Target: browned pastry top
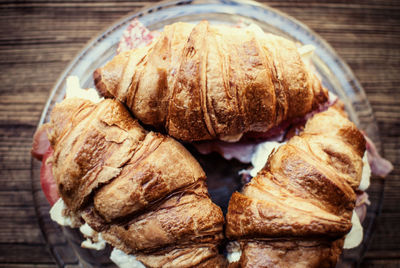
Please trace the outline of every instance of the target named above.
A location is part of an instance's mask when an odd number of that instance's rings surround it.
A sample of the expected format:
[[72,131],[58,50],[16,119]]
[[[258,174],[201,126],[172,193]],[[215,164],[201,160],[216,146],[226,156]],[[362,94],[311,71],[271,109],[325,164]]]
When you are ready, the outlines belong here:
[[94,73],[96,87],[107,96],[113,96],[127,105],[136,118],[146,124],[165,128],[171,136],[186,141],[204,140],[217,138],[228,141],[236,141],[247,131],[265,132],[285,120],[302,116],[314,109],[327,100],[328,94],[314,74],[309,71],[301,59],[295,43],[284,38],[270,34],[256,34],[253,30],[222,26],[210,26],[205,20],[197,25],[178,23],[166,26],[160,37],[149,46],[122,53]]
[[56,105],[51,115],[49,139],[54,150],[52,158],[54,177],[57,183],[60,195],[69,209],[80,216],[95,230],[102,233],[103,238],[113,246],[126,252],[135,254],[142,263],[149,267],[187,267],[212,263],[221,265],[226,261],[218,254],[217,246],[223,238],[223,228],[224,220],[221,209],[213,203],[209,197],[205,181],[205,174],[199,164],[183,146],[172,138],[144,130],[130,115],[123,105],[117,101],[108,99],[96,104],[76,98],[66,100]]
[[278,268],[306,268],[313,267],[317,268],[328,267],[335,267],[337,260],[337,258],[341,253],[343,245],[343,239],[334,241],[335,242],[320,240],[321,241],[315,240],[288,239],[286,240],[272,240],[267,242],[263,241],[254,241],[243,244],[242,258],[239,263],[235,263],[229,266],[229,268],[238,267]]
[[[303,133],[294,137],[271,154],[265,167],[246,185],[241,193],[234,193],[230,201],[227,216],[226,234],[228,238],[241,241],[242,255],[239,264],[244,267],[290,267],[300,255],[309,256],[305,259],[301,258],[296,267],[334,267],[342,249],[344,235],[350,231],[352,213],[355,203],[356,196],[354,191],[358,188],[362,174],[362,159],[365,149],[365,141],[362,134],[353,123],[334,108],[330,108],[326,111],[318,114],[308,121]],[[263,259],[254,256],[263,253]]]

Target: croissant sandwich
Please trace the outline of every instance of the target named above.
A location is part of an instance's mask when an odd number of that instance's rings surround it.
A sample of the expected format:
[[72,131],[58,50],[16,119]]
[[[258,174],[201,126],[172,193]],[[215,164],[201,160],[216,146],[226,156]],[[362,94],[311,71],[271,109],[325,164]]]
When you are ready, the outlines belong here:
[[322,86],[320,81],[307,67],[302,60],[295,43],[279,36],[247,29],[224,26],[210,26],[206,20],[196,25],[185,23],[176,23],[166,26],[160,36],[148,46],[121,53],[103,67],[98,69],[94,73],[95,84],[98,90],[106,96],[112,96],[126,104],[136,118],[145,124],[165,129],[169,135],[184,141],[193,141],[217,139],[233,142],[239,140],[246,132],[265,132],[284,121],[304,115],[328,100],[328,92]]
[[128,254],[132,254],[143,264],[148,267],[218,267],[224,264],[224,258],[218,254],[218,245],[224,236],[222,232],[224,220],[221,209],[213,203],[209,197],[205,181],[205,174],[199,164],[182,145],[171,138],[157,133],[145,131],[118,101],[107,99],[97,104],[82,99],[72,98],[57,104],[53,110],[48,128],[48,137],[54,152],[50,160],[52,164],[52,172],[58,187],[58,191],[69,212],[80,217],[95,231],[101,234],[104,239],[114,247]]
[[[70,226],[79,227],[87,239],[81,245],[99,249],[104,248],[103,240],[114,248],[111,259],[122,267],[286,267],[334,267],[343,248],[345,237],[351,229],[357,189],[362,192],[364,203],[368,203],[368,195],[362,190],[368,189],[370,169],[363,173],[363,165],[366,161],[366,141],[363,135],[337,105],[321,112],[334,103],[328,97],[328,92],[302,59],[296,44],[283,38],[249,27],[210,26],[207,21],[198,24],[176,23],[166,26],[163,32],[147,46],[122,52],[103,67],[94,72],[95,86],[106,99],[95,102],[81,98],[71,98],[68,84],[73,78],[67,79],[67,98],[53,108],[50,122],[39,128],[35,135],[32,154],[42,161],[41,178],[44,191],[50,203],[57,201],[50,212],[53,219],[61,224],[68,220]],[[199,163],[175,138],[186,142],[208,140],[228,144],[217,140],[232,142],[229,153],[244,145],[238,142],[243,135],[259,132],[263,133],[285,127],[288,136],[282,134],[283,145],[269,140],[257,143],[259,149],[268,142],[278,144],[269,156],[267,163],[253,165],[253,172],[240,192],[234,192],[230,199],[225,223],[221,208],[211,201],[206,184],[206,175]],[[228,253],[234,246],[241,255],[233,261],[220,254],[224,242],[228,242]],[[170,136],[146,130],[132,115],[145,124],[167,132]],[[391,165],[387,164],[383,171],[390,172]],[[257,152],[249,149],[252,158]]]
[[271,154],[265,167],[246,185],[241,193],[235,192],[231,198],[226,219],[226,234],[228,238],[239,241],[241,256],[237,265],[241,267],[334,267],[342,250],[344,237],[350,231],[352,214],[356,199],[355,191],[360,183],[363,166],[362,157],[365,151],[365,140],[363,135],[340,111],[331,108],[326,111],[318,114],[308,121],[303,133],[294,137]]

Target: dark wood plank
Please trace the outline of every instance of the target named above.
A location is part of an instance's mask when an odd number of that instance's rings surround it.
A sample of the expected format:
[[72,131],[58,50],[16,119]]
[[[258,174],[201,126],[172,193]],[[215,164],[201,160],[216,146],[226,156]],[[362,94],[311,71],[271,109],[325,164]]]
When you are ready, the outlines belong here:
[[[31,181],[30,176],[30,170],[22,170],[24,169],[18,170],[2,169],[0,170],[0,174],[1,186],[0,191],[10,191],[14,192],[25,191],[31,191],[32,189]],[[2,204],[1,202],[0,205],[7,205],[7,203]]]
[[33,205],[33,201],[32,192],[30,191],[17,191],[19,192],[13,191],[1,191],[0,194],[0,208],[4,206],[5,207],[15,207],[16,209],[19,207],[32,207]]
[[46,247],[41,244],[40,245],[36,244],[28,244],[6,243],[4,244],[0,244],[0,263],[8,263],[6,265],[13,263],[36,264],[55,264],[51,257],[49,252],[48,252]]
[[[36,126],[30,126],[18,125],[18,123],[12,124],[0,128],[0,133],[1,137],[3,137],[0,141],[0,165],[1,169],[26,170],[30,170],[31,157],[30,152],[32,144],[32,137]],[[3,176],[6,174],[0,174]]]
[[[363,263],[363,267],[372,268],[384,267],[387,268],[398,268],[400,265],[400,260],[396,259],[385,260],[379,259],[366,259]],[[398,257],[399,256],[395,257],[398,258]]]
[[56,266],[53,264],[15,264],[7,263],[5,264],[0,264],[0,267],[9,268],[43,268],[53,268]]
[[44,245],[45,243],[36,218],[36,214],[33,206],[31,207],[0,207],[0,216],[2,224],[0,226],[0,243],[20,243],[39,244]]

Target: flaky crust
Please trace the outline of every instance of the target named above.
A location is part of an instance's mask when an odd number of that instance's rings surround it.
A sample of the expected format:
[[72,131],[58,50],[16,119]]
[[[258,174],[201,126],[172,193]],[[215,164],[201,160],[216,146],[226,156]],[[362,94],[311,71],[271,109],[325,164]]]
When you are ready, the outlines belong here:
[[180,264],[174,267],[189,267],[221,259],[216,249],[223,237],[223,228],[224,220],[221,209],[213,203],[209,197],[205,181],[205,174],[199,164],[183,146],[172,138],[144,130],[130,115],[123,105],[117,101],[108,99],[97,104],[81,99],[67,99],[55,106],[51,115],[49,139],[54,152],[51,160],[53,164],[53,174],[57,184],[59,193],[70,211],[79,215],[95,230],[101,233],[104,239],[113,246],[130,254],[134,254],[149,267],[168,267],[172,264]]
[[207,268],[211,267],[216,268],[227,267],[227,263],[224,257],[218,254],[218,249],[214,247],[204,247],[200,246],[198,247],[194,247],[190,249],[176,249],[163,253],[163,255],[144,255],[140,254],[135,257],[148,267],[152,267],[156,268],[158,267],[173,268],[186,267]]
[[246,28],[242,29],[224,26],[210,26],[206,20],[197,25],[178,23],[166,26],[160,37],[149,46],[122,53],[103,67],[96,70],[94,74],[96,87],[106,95],[112,95],[127,105],[134,115],[144,123],[166,129],[171,136],[186,141],[207,140],[216,138],[227,141],[236,141],[247,131],[265,132],[285,120],[304,115],[328,99],[328,92],[322,87],[318,78],[309,71],[301,59],[296,46],[292,41],[270,34],[260,34]]
[[226,233],[228,238],[241,241],[242,255],[238,265],[242,267],[334,267],[342,249],[342,239],[351,229],[351,218],[356,198],[355,191],[360,183],[362,172],[362,159],[365,149],[365,141],[361,132],[342,114],[333,108],[318,114],[308,121],[303,133],[293,138],[273,152],[263,170],[245,186],[242,193],[233,193],[228,207]]
[[253,242],[243,243],[243,250],[242,257],[240,260],[240,265],[236,263],[236,267],[272,268],[299,268],[303,267],[312,268],[324,268],[335,267],[337,260],[337,258],[341,253],[343,245],[343,239],[339,239],[334,241],[314,240],[286,239],[288,240],[257,241]]

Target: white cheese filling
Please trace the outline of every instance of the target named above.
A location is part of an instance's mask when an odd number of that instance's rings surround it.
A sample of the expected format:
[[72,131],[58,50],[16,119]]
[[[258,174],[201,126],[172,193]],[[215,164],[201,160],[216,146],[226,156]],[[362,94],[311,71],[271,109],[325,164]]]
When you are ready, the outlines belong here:
[[[352,227],[350,231],[346,236],[344,243],[344,247],[345,249],[349,249],[354,248],[360,245],[363,239],[363,228],[361,224],[360,220],[354,209],[353,213],[351,221],[352,221]],[[364,191],[369,187],[370,183],[371,171],[367,156],[367,152],[365,152],[362,161],[363,159],[363,165],[362,176],[360,184],[358,188],[360,190]]]
[[[67,216],[65,212],[66,208],[65,204],[60,197],[57,202],[53,206],[50,211],[50,216],[52,220],[63,226],[67,226],[73,228],[79,227],[80,232],[85,236],[86,240],[81,243],[81,247],[85,248],[97,250],[103,250],[106,246],[106,242],[102,237],[101,233],[96,232],[86,223],[80,226],[74,218]],[[120,250],[114,248],[111,254],[110,259],[117,265],[121,268],[146,268],[140,261],[136,260],[135,255],[129,255]]]
[[242,253],[239,243],[236,241],[231,241],[233,242],[229,242],[227,246],[227,259],[229,263],[231,263],[239,261]]
[[79,228],[81,233],[86,237],[86,240],[81,243],[81,247],[91,249],[99,250],[103,250],[106,246],[106,242],[103,238],[101,234],[95,231],[86,223]]
[[239,261],[242,253],[243,252],[239,249],[240,250],[235,250],[228,253],[227,256],[228,262],[230,263]]
[[367,152],[365,152],[362,161],[363,161],[363,165],[362,176],[359,187],[358,188],[359,190],[364,191],[368,188],[370,184],[371,170],[368,160]]
[[64,201],[60,197],[55,204],[54,204],[50,210],[50,216],[52,220],[56,222],[60,225],[63,226],[67,226],[72,228],[76,228],[80,226],[81,225],[80,220],[66,214],[66,207]]
[[285,144],[285,142],[281,143],[274,141],[268,141],[260,143],[256,147],[254,153],[252,156],[251,161],[253,167],[250,171],[250,176],[255,177],[260,170],[262,170],[267,162],[270,155],[273,151],[278,149],[281,145]]
[[103,98],[101,98],[96,90],[92,88],[86,89],[81,88],[79,78],[76,76],[70,76],[67,78],[66,85],[66,94],[65,98],[67,99],[74,98],[79,98],[89,100],[95,103],[97,103],[103,100]]
[[240,260],[242,253],[243,252],[239,249],[235,249],[231,251],[230,251],[227,253],[227,257],[228,263],[238,262]]
[[138,261],[134,255],[129,255],[122,251],[118,249],[114,248],[111,253],[110,258],[113,262],[121,268],[145,268],[145,266],[139,261]]
[[346,249],[350,249],[359,246],[363,239],[363,228],[362,226],[359,218],[355,211],[353,211],[351,222],[352,222],[352,227],[349,233],[347,234],[345,239],[343,248]]

